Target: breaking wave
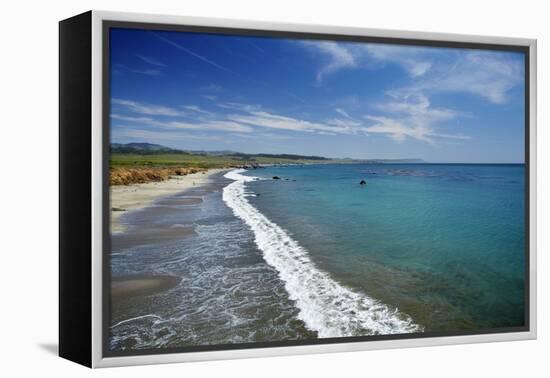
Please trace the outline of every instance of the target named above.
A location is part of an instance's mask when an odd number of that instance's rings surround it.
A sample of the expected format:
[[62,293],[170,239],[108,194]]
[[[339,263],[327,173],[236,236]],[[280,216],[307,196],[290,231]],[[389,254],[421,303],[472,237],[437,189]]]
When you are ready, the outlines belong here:
[[255,243],[262,252],[266,262],[277,270],[283,282],[291,300],[293,300],[299,310],[298,318],[303,321],[308,329],[316,331],[321,338],[369,335],[394,334],[421,332],[422,327],[414,323],[410,317],[360,292],[353,291],[337,282],[325,272],[316,267],[305,248],[301,247],[288,233],[257,210],[247,199],[246,183],[258,178],[242,175],[244,168],[227,172],[224,177],[235,181],[225,187],[223,191],[223,199],[237,217],[243,220],[252,230],[255,236]]

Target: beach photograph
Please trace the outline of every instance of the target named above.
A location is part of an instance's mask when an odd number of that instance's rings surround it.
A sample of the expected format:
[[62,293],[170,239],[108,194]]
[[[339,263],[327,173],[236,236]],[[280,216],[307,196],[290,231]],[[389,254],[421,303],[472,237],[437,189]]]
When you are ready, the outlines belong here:
[[216,347],[299,345],[328,341],[363,341],[384,336],[420,337],[514,331],[526,326],[526,247],[525,54],[511,51],[315,38],[113,28],[109,31],[109,215],[109,247],[105,252],[109,275],[105,292],[107,352],[115,354],[205,350]]

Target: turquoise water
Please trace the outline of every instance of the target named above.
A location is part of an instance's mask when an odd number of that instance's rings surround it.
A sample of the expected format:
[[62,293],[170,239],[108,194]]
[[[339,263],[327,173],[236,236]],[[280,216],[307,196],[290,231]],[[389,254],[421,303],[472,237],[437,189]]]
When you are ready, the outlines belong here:
[[[364,164],[271,167],[247,171],[243,174],[266,179],[246,183],[246,188],[252,194],[247,200],[266,217],[280,227],[307,252],[314,265],[344,287],[369,296],[409,316],[426,331],[450,331],[515,326],[523,326],[524,306],[525,222],[524,215],[524,165]],[[368,181],[366,186],[358,185],[361,179]],[[279,176],[282,180],[273,180],[272,176]]]
[[[112,351],[139,350],[324,338],[414,333],[435,331],[448,333],[524,325],[524,270],[525,266],[524,165],[439,165],[344,164],[271,167],[262,169],[234,170],[213,175],[209,183],[159,199],[146,208],[127,212],[120,218],[127,232],[112,235],[111,272],[113,277],[159,274],[178,277],[181,281],[174,288],[151,295],[112,299],[110,319],[110,347]],[[156,234],[160,228],[168,232]],[[366,186],[358,185],[364,178]]]

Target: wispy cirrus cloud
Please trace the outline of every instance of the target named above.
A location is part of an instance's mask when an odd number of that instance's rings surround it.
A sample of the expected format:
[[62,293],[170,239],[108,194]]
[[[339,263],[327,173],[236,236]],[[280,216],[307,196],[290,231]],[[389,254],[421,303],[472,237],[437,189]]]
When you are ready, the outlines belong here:
[[214,101],[217,100],[217,96],[213,95],[202,94],[201,96],[200,94],[201,97],[210,101]]
[[433,140],[428,136],[431,134],[432,130],[424,125],[411,125],[405,120],[400,120],[384,116],[366,116],[367,119],[375,122],[374,125],[367,128],[370,133],[375,133],[386,134],[391,138],[399,142],[405,141],[407,137],[427,142],[433,145]]
[[349,119],[353,119],[352,118],[344,109],[340,108],[336,108],[335,111],[342,116]]
[[222,139],[218,136],[191,133],[187,133],[180,131],[164,131],[146,130],[138,128],[135,126],[124,125],[112,130],[112,136],[113,140],[130,140],[141,141],[145,140],[154,142],[155,141],[186,141],[190,139],[201,140],[209,140],[213,141]]
[[259,127],[291,131],[310,132],[321,131],[339,133],[347,133],[351,132],[351,129],[340,126],[331,126],[327,124],[319,123],[271,113],[264,111],[252,111],[247,114],[237,115],[239,114],[228,115],[229,119],[237,122],[252,125]]
[[316,76],[317,83],[320,84],[326,76],[341,70],[373,66],[375,64],[395,63],[403,68],[413,77],[418,77],[423,75],[432,67],[432,62],[427,53],[427,49],[416,47],[402,46],[379,44],[352,43],[317,41],[308,41],[302,43],[308,48],[324,57],[325,61],[318,70]]
[[166,64],[163,63],[153,58],[146,56],[138,54],[135,55],[144,62],[158,67],[166,67]]
[[236,74],[233,70],[219,64],[213,60],[206,57],[195,52],[181,44],[164,37],[157,33],[152,32],[152,34],[156,36],[159,39],[181,51],[185,52],[187,54],[212,66],[221,70],[229,73]]
[[120,74],[124,72],[126,72],[143,75],[152,76],[158,76],[162,74],[161,70],[155,69],[140,69],[128,67],[127,65],[118,63],[120,64],[118,64],[113,65],[117,68],[112,71],[115,74]]
[[317,71],[316,80],[318,84],[321,83],[325,76],[340,70],[353,68],[357,67],[357,61],[355,55],[352,50],[339,43],[323,41],[307,41],[302,43],[312,49],[316,50],[326,57],[326,63]]
[[147,69],[143,70],[137,69],[131,69],[130,71],[134,73],[151,76],[158,76],[162,74],[163,73],[159,70],[155,69]]
[[408,138],[420,140],[433,145],[437,139],[459,139],[466,140],[471,138],[465,135],[441,132],[441,124],[462,115],[450,109],[433,107],[426,96],[418,94],[402,97],[395,95],[390,100],[380,103],[375,107],[381,114],[371,114],[364,116],[364,120],[352,118],[342,107],[335,110],[342,117],[325,119],[324,121],[311,121],[263,109],[260,105],[230,102],[216,104],[223,111],[219,112],[204,109],[197,105],[183,105],[181,109],[121,99],[113,99],[113,103],[120,105],[125,110],[137,115],[112,113],[111,119],[153,129],[159,132],[181,130],[191,132],[204,132],[211,131],[247,134],[259,129],[270,129],[277,132],[313,133],[326,136],[345,135],[357,135],[382,134],[401,143]]
[[367,130],[360,121],[345,117],[328,119],[323,121],[314,121],[290,116],[267,110],[258,105],[230,102],[217,104],[217,107],[224,110],[218,112],[204,109],[196,105],[183,105],[181,109],[170,107],[143,103],[131,100],[121,99],[113,99],[113,104],[121,106],[121,110],[133,113],[129,115],[118,112],[111,113],[111,119],[122,122],[128,122],[161,129],[170,129],[223,131],[239,133],[249,133],[257,129],[271,129],[275,131],[283,131],[317,133],[321,135],[356,134],[366,134]]
[[240,111],[240,114],[231,114],[226,117],[234,121],[258,127],[297,132],[308,132],[317,133],[323,135],[352,134],[365,133],[366,130],[360,122],[347,118],[335,118],[322,121],[315,121],[302,119],[286,115],[279,114],[272,111],[267,111],[256,105],[232,103],[225,103],[218,106]]
[[129,117],[115,113],[111,115],[111,119],[122,121],[131,122],[143,126],[154,127],[158,129],[177,130],[202,131],[224,131],[240,133],[248,133],[253,131],[253,128],[249,126],[226,120],[207,119],[185,120],[161,120],[151,117]]
[[196,105],[184,105],[183,108],[192,112],[194,112],[202,114],[211,114],[211,112],[207,111]]
[[411,80],[410,85],[395,90],[404,93],[427,93],[436,92],[465,93],[479,96],[495,104],[505,104],[509,99],[509,92],[523,82],[524,68],[521,60],[515,59],[508,53],[504,54],[490,51],[481,51],[467,50],[442,53],[440,49],[425,47],[381,44],[345,43],[308,41],[304,43],[308,48],[325,57],[325,61],[317,71],[316,78],[317,83],[321,83],[324,78],[341,70],[365,68],[373,69],[388,64],[396,64],[408,73]]
[[112,113],[109,118],[120,121],[137,122],[148,123],[154,120],[150,117],[136,117],[123,115],[116,113]]
[[438,74],[400,90],[402,93],[413,92],[422,92],[435,93],[439,92],[458,93],[466,93],[479,96],[494,104],[506,104],[509,100],[511,90],[523,83],[524,75],[524,68],[521,62],[494,52],[469,52],[460,56],[453,64],[439,69]]
[[217,107],[224,110],[219,112],[204,109],[197,105],[183,105],[181,109],[142,103],[130,100],[114,99],[114,103],[121,105],[128,111],[137,115],[113,113],[110,118],[122,122],[128,122],[145,127],[152,127],[157,130],[185,130],[190,132],[209,131],[230,132],[240,134],[252,133],[259,129],[270,129],[277,132],[315,133],[319,135],[333,136],[338,135],[358,135],[381,134],[401,143],[409,138],[433,144],[439,139],[452,139],[469,140],[470,136],[443,132],[445,122],[465,115],[450,109],[433,107],[427,96],[418,93],[404,96],[394,95],[389,100],[379,103],[374,107],[380,114],[367,114],[361,119],[352,118],[342,107],[334,109],[341,117],[333,118],[317,121],[299,118],[263,109],[260,105],[232,102],[218,103]]
[[[387,89],[377,109],[380,114],[369,114],[363,117],[370,123],[364,130],[370,134],[381,134],[399,142],[412,139],[436,145],[438,139],[451,139],[468,140],[472,137],[459,133],[441,132],[449,126],[449,122],[466,114],[449,108],[434,107],[429,100],[431,96],[438,93],[465,94],[480,97],[495,105],[506,104],[509,100],[511,91],[523,82],[524,70],[522,61],[509,54],[470,50],[446,52],[431,48],[377,44],[338,43],[337,50],[331,43],[321,42],[308,42],[307,45],[326,57],[327,61],[318,69],[316,79],[318,84],[330,74],[334,74],[341,70],[352,69],[374,69],[387,64],[396,64],[408,74],[408,82],[399,87]],[[342,108],[334,109],[347,120],[354,121]]]
[[121,106],[135,113],[147,115],[172,116],[181,116],[185,114],[182,111],[178,109],[166,106],[149,104],[125,99],[113,98],[111,101],[112,104]]
[[202,130],[229,131],[231,132],[244,133],[249,133],[253,131],[253,128],[249,126],[243,125],[239,123],[226,120],[200,120],[195,122],[175,121],[168,122],[164,123],[156,123],[157,127],[158,126],[175,129]]
[[432,66],[431,50],[427,48],[381,44],[365,44],[362,49],[366,52],[366,58],[370,58],[382,62],[394,63],[399,65],[408,72],[411,77],[419,77],[427,73]]
[[376,108],[384,115],[366,115],[365,118],[375,123],[365,129],[370,133],[377,134],[383,134],[399,142],[403,142],[408,138],[419,140],[431,144],[436,144],[435,140],[439,138],[468,140],[471,137],[461,134],[456,134],[442,133],[437,130],[444,126],[442,123],[452,120],[462,115],[462,114],[450,109],[444,108],[434,108],[427,97],[421,94],[418,94],[400,98],[395,98],[380,104]]

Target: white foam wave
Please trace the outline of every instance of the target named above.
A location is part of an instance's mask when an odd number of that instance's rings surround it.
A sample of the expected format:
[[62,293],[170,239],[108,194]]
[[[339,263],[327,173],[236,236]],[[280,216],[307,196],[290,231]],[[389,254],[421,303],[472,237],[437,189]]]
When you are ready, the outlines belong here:
[[146,314],[148,315],[144,315],[131,318],[123,320],[111,326],[111,328],[114,328],[127,323],[138,320],[146,318],[154,318],[159,320],[162,319],[160,316],[153,314]]
[[265,261],[277,270],[291,299],[294,300],[299,310],[299,317],[309,329],[318,332],[319,337],[335,337],[420,332],[422,328],[414,323],[410,317],[362,293],[353,291],[337,282],[313,263],[307,251],[288,235],[286,231],[259,212],[247,199],[246,182],[255,181],[255,177],[241,175],[246,170],[238,169],[226,173],[225,177],[236,181],[226,186],[223,191],[223,199],[237,217],[241,218],[254,232],[256,245],[262,251]]

